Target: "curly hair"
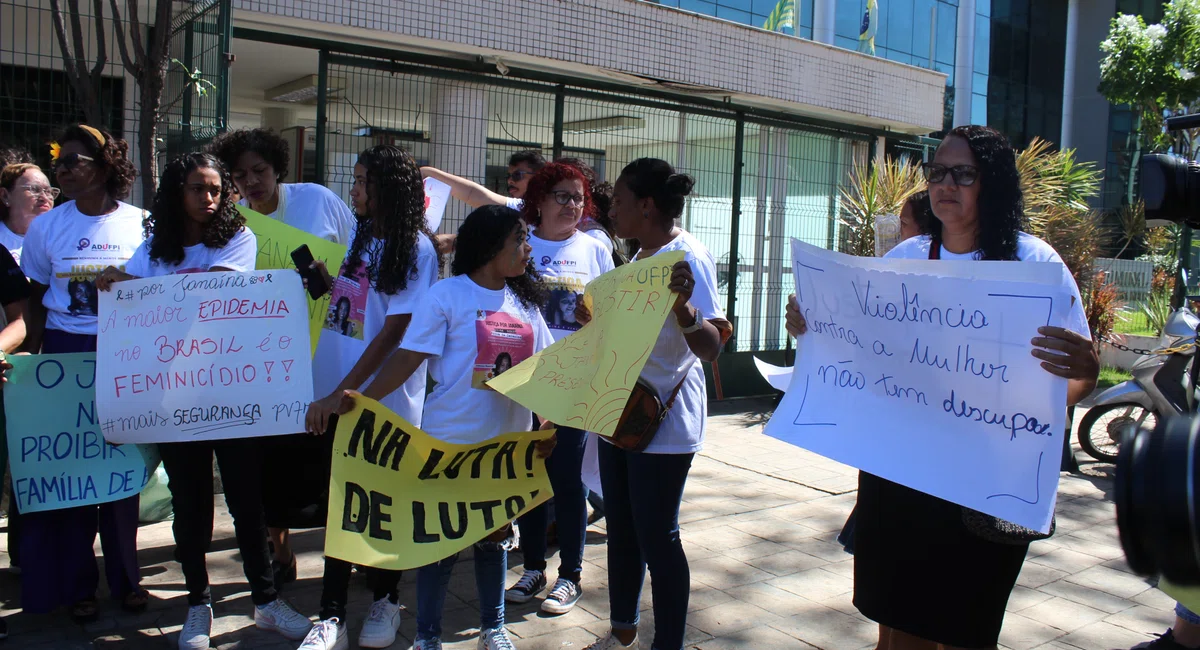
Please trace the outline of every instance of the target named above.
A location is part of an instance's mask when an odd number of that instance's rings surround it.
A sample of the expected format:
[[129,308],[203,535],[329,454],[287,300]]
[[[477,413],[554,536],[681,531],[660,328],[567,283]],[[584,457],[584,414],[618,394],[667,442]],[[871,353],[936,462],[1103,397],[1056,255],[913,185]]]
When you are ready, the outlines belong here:
[[582,184],[584,198],[583,218],[592,217],[595,213],[595,208],[587,180],[581,171],[575,166],[559,162],[554,162],[546,165],[531,178],[524,195],[521,216],[527,224],[536,227],[541,223],[540,205],[543,200],[552,193],[552,188],[562,181],[576,180]]
[[[366,273],[371,286],[380,293],[395,294],[406,289],[409,280],[417,280],[416,265],[419,233],[424,233],[432,242],[435,235],[429,229],[425,219],[425,195],[419,166],[410,153],[393,145],[378,145],[360,153],[357,163],[366,168],[368,204],[372,207],[367,214],[356,214],[358,225],[346,259],[347,273],[355,273],[361,264],[365,252],[368,259]],[[442,262],[441,254],[437,252],[439,269]],[[383,241],[374,245],[375,238]]]
[[[981,260],[1016,261],[1019,234],[1025,225],[1023,196],[1013,148],[1006,137],[994,128],[986,126],[971,125],[954,128],[945,138],[962,138],[970,148],[980,172],[978,181],[981,185],[977,201],[978,223],[976,258]],[[929,222],[929,232],[934,243],[940,246],[942,227],[941,221],[935,218]]]
[[90,133],[79,124],[74,124],[66,128],[56,141],[61,145],[71,142],[82,143],[89,154],[108,177],[106,183],[106,192],[113,200],[121,200],[127,198],[138,174],[133,164],[128,160],[129,146],[125,140],[115,138],[108,132],[101,128],[93,127],[103,135],[105,141],[103,145]]
[[912,195],[905,201],[905,205],[912,209],[913,218],[920,235],[931,234],[934,222],[937,222],[940,229],[940,224],[933,215],[931,202],[928,190],[922,190]]
[[20,147],[13,147],[0,145],[0,168],[6,167],[10,165],[21,164],[30,164],[36,162],[30,152]]
[[695,181],[691,176],[677,173],[669,163],[661,159],[641,158],[630,163],[622,170],[620,178],[625,179],[628,187],[637,199],[651,198],[663,219],[662,225],[668,230],[674,225],[674,221],[682,215],[686,197],[691,194]]
[[217,211],[203,227],[202,242],[206,247],[215,249],[224,247],[245,225],[245,218],[235,209],[231,194],[233,187],[229,173],[217,158],[208,153],[189,153],[177,157],[167,164],[163,171],[151,210],[143,220],[144,235],[149,241],[150,258],[164,264],[180,264],[185,258],[184,244],[187,222],[191,217],[187,214],[184,198],[185,185],[191,173],[199,169],[214,169],[221,177],[221,199]]
[[250,151],[256,153],[271,165],[277,177],[282,178],[287,175],[289,166],[289,143],[271,129],[261,128],[232,130],[217,136],[207,147],[207,152],[219,158],[228,170],[233,170],[241,156]]
[[[456,276],[468,274],[486,265],[497,256],[507,243],[509,236],[523,228],[520,213],[505,206],[489,205],[476,209],[469,214],[458,230],[455,256],[451,266],[451,273]],[[545,302],[548,294],[531,259],[523,275],[506,279],[506,284],[526,309],[540,308]]]
[[540,151],[531,149],[517,152],[511,155],[508,162],[508,166],[514,167],[524,162],[536,172],[546,165],[546,160]]

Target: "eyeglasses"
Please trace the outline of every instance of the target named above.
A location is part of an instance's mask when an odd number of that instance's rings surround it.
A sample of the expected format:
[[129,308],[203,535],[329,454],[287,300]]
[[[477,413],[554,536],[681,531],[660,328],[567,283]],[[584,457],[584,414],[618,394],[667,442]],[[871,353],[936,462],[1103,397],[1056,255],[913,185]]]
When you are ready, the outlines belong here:
[[60,189],[46,186],[40,186],[28,185],[20,188],[27,194],[32,197],[44,196],[53,201],[60,195]]
[[571,204],[577,207],[583,207],[585,204],[585,196],[578,194],[572,194],[571,192],[563,191],[554,191],[552,193],[555,200],[559,205],[566,205]]
[[68,171],[72,170],[81,163],[94,163],[95,159],[88,156],[76,153],[71,153],[60,156],[54,163],[54,169],[64,168]]
[[948,174],[953,178],[953,182],[959,186],[971,186],[978,180],[980,172],[977,167],[969,165],[961,165],[953,167],[949,167],[936,163],[924,163],[922,166],[925,179],[932,184],[942,183]]
[[530,176],[535,173],[530,171],[524,170],[518,170],[512,172],[507,175],[507,179],[516,182],[518,182],[526,176]]

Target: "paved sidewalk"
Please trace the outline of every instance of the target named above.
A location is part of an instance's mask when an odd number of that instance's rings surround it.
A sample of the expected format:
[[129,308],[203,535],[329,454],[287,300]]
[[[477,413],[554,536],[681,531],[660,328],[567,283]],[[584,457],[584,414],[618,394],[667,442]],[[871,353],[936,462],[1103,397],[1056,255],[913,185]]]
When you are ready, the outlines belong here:
[[[706,449],[693,465],[681,518],[693,576],[687,646],[702,650],[737,648],[813,648],[848,650],[873,647],[876,628],[851,606],[853,559],[834,541],[855,501],[856,471],[761,435],[764,401],[715,404]],[[1077,453],[1088,477],[1063,477],[1059,493],[1058,532],[1052,539],[1034,544],[1010,604],[1001,641],[1010,650],[1103,650],[1128,648],[1166,630],[1173,618],[1170,599],[1127,570],[1117,538],[1114,507],[1108,496],[1112,466],[1090,463]],[[143,527],[139,536],[144,583],[153,592],[150,611],[136,616],[122,614],[114,602],[103,600],[101,621],[81,628],[64,615],[34,616],[13,612],[19,601],[18,577],[0,571],[0,601],[12,630],[7,646],[31,650],[90,648],[173,648],[187,607],[181,573],[173,558],[170,522]],[[558,618],[540,614],[536,603],[508,608],[509,627],[520,650],[580,649],[607,630],[608,601],[603,522],[591,529],[585,559],[583,600],[574,611]],[[215,603],[214,647],[288,649],[298,645],[254,628],[229,516],[222,503],[209,564]],[[453,576],[445,616],[447,648],[474,649],[478,621],[471,562],[464,558]],[[320,591],[322,531],[299,533],[300,578],[284,594],[303,614],[316,615]],[[360,577],[352,584],[351,627],[355,635],[370,598]],[[408,650],[416,628],[411,609],[405,616],[395,648]],[[408,572],[402,586],[402,603],[415,607],[415,572]],[[643,600],[643,623],[651,623],[648,583]],[[510,584],[519,575],[520,556],[510,557]],[[7,566],[7,554],[0,554],[0,568]]]

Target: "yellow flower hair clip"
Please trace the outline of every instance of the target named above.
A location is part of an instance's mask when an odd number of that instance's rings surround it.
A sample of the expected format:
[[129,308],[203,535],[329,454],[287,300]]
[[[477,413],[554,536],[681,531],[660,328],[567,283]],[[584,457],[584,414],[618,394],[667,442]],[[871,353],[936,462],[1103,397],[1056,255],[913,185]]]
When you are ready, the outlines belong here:
[[61,146],[56,142],[50,142],[50,154],[52,162],[56,162],[59,157],[61,153]]

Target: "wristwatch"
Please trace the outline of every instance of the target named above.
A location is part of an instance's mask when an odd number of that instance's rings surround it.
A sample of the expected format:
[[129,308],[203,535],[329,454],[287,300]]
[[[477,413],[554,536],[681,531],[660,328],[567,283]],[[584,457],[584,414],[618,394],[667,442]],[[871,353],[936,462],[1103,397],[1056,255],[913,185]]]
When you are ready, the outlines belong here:
[[686,335],[694,333],[702,329],[705,321],[699,311],[695,309],[695,322],[690,326],[682,329],[682,334]]

